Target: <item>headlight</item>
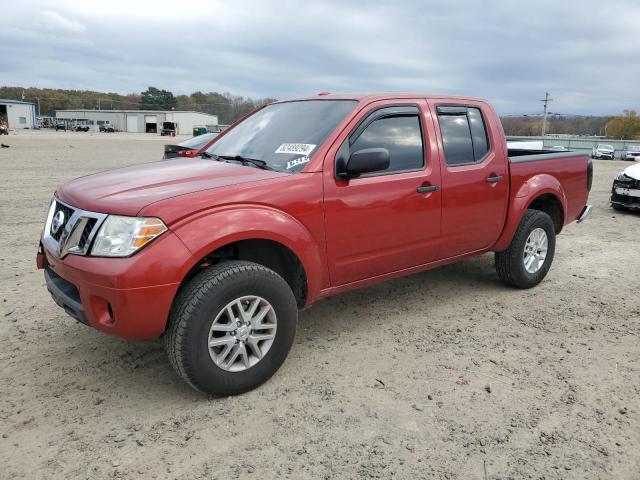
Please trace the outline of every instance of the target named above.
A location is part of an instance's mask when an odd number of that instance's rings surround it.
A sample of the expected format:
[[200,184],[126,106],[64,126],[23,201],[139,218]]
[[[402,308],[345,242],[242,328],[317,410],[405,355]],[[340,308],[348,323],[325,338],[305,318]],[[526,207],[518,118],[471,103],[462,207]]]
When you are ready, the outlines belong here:
[[627,182],[631,180],[631,177],[629,177],[625,174],[622,172],[615,177],[615,179],[616,181]]
[[131,255],[149,243],[168,229],[160,219],[151,217],[129,217],[110,215],[105,220],[96,235],[94,243],[91,252],[92,256],[125,257]]

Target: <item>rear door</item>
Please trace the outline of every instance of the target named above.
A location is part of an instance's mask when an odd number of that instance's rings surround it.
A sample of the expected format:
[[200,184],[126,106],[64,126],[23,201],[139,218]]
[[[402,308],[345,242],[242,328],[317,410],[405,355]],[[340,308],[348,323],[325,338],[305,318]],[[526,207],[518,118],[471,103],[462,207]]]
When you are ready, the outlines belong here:
[[[425,100],[407,100],[400,102],[377,102],[358,113],[338,138],[326,156],[324,165],[326,244],[332,284],[336,286],[385,274],[432,261],[437,257],[437,246],[440,236],[440,170],[437,161],[437,143],[429,141],[434,137],[433,125]],[[390,153],[390,168],[384,171],[372,173],[348,180],[338,179],[335,175],[335,160],[338,155],[346,155],[365,148],[386,148]]]
[[506,152],[502,143],[494,140],[502,138],[501,126],[496,124],[497,115],[483,102],[467,102],[458,104],[443,101],[431,100],[430,104],[439,134],[438,142],[442,161],[442,241],[440,258],[446,258],[488,248],[497,240],[504,226],[508,200],[509,177]]

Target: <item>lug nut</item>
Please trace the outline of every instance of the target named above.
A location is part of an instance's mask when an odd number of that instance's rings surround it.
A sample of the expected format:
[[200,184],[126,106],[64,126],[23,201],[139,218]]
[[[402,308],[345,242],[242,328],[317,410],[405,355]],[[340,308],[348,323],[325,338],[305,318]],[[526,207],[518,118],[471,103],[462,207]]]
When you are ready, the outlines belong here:
[[240,321],[239,320],[236,324],[238,328],[239,327],[242,325]]

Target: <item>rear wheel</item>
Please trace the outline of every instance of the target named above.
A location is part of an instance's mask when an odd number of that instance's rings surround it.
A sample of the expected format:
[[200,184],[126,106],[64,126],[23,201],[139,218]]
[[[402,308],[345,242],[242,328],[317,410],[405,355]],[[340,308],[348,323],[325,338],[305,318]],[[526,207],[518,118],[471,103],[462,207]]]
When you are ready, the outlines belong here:
[[293,342],[297,320],[297,306],[293,293],[285,280],[272,270],[254,263],[241,261],[230,261],[208,268],[194,277],[180,292],[171,311],[170,322],[165,338],[165,346],[170,362],[180,377],[195,389],[214,395],[230,395],[242,393],[255,388],[270,378],[284,362]]
[[530,288],[541,282],[547,274],[551,266],[555,251],[555,230],[553,222],[549,215],[544,212],[536,210],[527,210],[520,223],[509,247],[504,252],[495,252],[495,263],[498,276],[503,283],[520,288]]

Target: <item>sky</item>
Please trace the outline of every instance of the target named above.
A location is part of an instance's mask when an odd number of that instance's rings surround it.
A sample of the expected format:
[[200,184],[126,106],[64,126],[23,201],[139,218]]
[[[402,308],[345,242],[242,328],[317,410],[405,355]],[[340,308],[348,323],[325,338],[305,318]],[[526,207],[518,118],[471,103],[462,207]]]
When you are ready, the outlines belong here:
[[179,94],[216,91],[257,98],[270,97],[281,99],[321,92],[415,92],[471,95],[490,100],[501,115],[542,112],[542,99],[547,91],[552,95],[549,111],[564,114],[619,114],[624,109],[640,109],[640,2],[636,0],[527,1],[505,0],[376,1],[186,0],[172,1],[124,0],[88,1],[54,0],[2,0],[0,38],[0,86],[82,89],[125,93],[141,92],[151,85]]

